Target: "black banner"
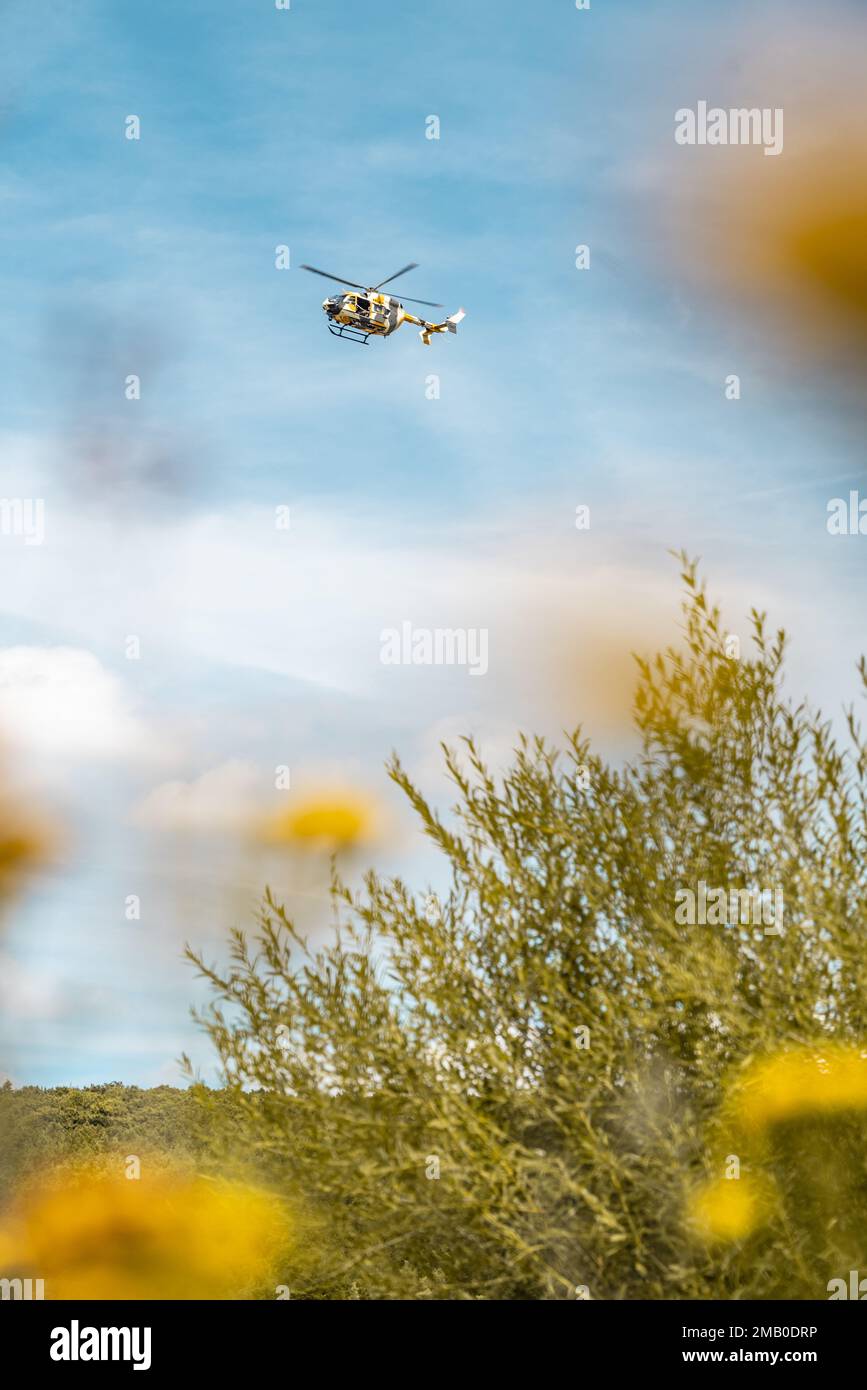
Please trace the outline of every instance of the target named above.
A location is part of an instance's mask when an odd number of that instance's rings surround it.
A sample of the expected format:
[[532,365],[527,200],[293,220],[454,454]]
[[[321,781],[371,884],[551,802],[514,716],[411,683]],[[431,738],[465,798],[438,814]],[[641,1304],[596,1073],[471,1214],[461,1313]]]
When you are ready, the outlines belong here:
[[[568,1354],[577,1371],[585,1356],[615,1372],[667,1373],[676,1368],[699,1375],[711,1367],[809,1368],[824,1377],[857,1362],[865,1332],[864,1314],[831,1302],[602,1302],[575,1300],[578,1305],[557,1314],[554,1307],[523,1308],[517,1317],[510,1306],[457,1306],[449,1312],[441,1306],[286,1301],[282,1302],[0,1303],[0,1333],[5,1351],[26,1370],[59,1377],[98,1375],[100,1371],[156,1376],[181,1371],[227,1376],[273,1369],[290,1375],[318,1354],[330,1378],[344,1363],[357,1374],[360,1360],[372,1350],[371,1335],[405,1340],[409,1316],[413,1330],[425,1337],[425,1370],[436,1364],[438,1347],[444,1368],[455,1369],[455,1346],[448,1333],[471,1339],[477,1358],[491,1358],[492,1364],[521,1345],[543,1367],[552,1353]],[[388,1342],[381,1352],[393,1366]]]

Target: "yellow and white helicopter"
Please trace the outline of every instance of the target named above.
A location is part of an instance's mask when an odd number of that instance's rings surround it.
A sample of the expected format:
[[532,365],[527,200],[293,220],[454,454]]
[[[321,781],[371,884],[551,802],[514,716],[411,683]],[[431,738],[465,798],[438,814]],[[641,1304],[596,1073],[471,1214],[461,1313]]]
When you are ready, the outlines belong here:
[[[364,287],[305,264],[300,268],[349,287],[347,291],[333,294],[323,301],[322,307],[327,317],[329,331],[337,336],[365,344],[370,336],[387,337],[395,331],[405,322],[420,326],[422,342],[429,346],[433,333],[457,332],[457,326],[466,315],[463,307],[443,321],[436,323],[428,322],[406,311],[400,301],[387,294],[380,293],[383,286],[416,267],[418,263],[410,263],[374,287]],[[428,301],[406,300],[431,307],[444,307]]]

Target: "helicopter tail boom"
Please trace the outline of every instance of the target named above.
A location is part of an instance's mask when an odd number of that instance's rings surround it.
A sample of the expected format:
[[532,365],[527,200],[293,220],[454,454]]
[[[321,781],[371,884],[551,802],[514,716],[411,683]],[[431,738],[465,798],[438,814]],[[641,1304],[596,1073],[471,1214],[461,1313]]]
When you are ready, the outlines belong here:
[[430,345],[432,333],[456,333],[458,325],[466,315],[466,311],[461,307],[457,312],[440,323],[430,323],[409,315],[405,317],[421,326],[420,338],[425,345]]

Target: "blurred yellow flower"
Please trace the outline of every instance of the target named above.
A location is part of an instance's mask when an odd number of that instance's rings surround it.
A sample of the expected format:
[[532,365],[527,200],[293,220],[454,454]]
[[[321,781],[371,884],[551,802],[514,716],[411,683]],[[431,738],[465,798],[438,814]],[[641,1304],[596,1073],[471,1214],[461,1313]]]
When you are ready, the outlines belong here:
[[334,791],[312,792],[295,800],[293,804],[268,818],[260,826],[260,837],[266,844],[328,850],[346,849],[368,842],[376,836],[380,822],[378,808],[372,799],[356,791],[342,789]]
[[0,1232],[4,1276],[27,1275],[44,1280],[47,1299],[222,1299],[240,1296],[266,1276],[275,1257],[290,1244],[288,1213],[279,1200],[260,1190],[234,1183],[161,1172],[134,1181],[89,1169],[28,1192]]
[[[867,1109],[867,1048],[837,1043],[803,1046],[752,1061],[730,1089],[723,1111],[730,1145],[749,1134],[754,1160],[757,1152],[764,1160],[770,1156],[769,1133],[777,1123]],[[768,1177],[753,1178],[719,1179],[696,1190],[690,1199],[688,1213],[691,1226],[706,1240],[740,1240],[768,1219],[773,1201],[774,1189]]]
[[11,896],[20,886],[26,876],[47,861],[54,847],[54,837],[48,827],[35,818],[31,812],[13,805],[7,798],[0,800],[0,897]]
[[678,280],[685,270],[729,307],[737,305],[762,332],[775,326],[777,351],[789,357],[820,357],[841,376],[852,372],[860,385],[867,349],[867,113],[858,95],[862,85],[859,63],[867,36],[867,22],[856,6],[834,5],[834,19],[824,11],[793,16],[785,48],[769,40],[762,20],[754,35],[744,34],[744,66],[737,78],[751,88],[775,92],[773,105],[785,113],[785,148],[779,159],[752,158],[756,150],[731,145],[702,160],[672,161],[659,207]]
[[731,1105],[732,1116],[746,1128],[754,1131],[797,1116],[867,1108],[867,1052],[863,1048],[834,1043],[796,1049],[754,1062],[739,1081],[732,1094]]
[[746,1176],[736,1179],[722,1178],[709,1183],[695,1191],[689,1203],[689,1219],[696,1233],[708,1241],[731,1241],[743,1239],[764,1221],[767,1209],[767,1192],[760,1184]]

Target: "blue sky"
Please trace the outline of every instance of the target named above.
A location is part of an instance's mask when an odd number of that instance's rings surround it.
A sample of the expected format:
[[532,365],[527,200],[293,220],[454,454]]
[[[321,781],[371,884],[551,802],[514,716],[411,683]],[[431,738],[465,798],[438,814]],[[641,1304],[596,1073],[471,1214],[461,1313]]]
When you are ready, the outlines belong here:
[[[226,927],[249,916],[266,866],[204,833],[182,849],[158,826],[159,787],[182,781],[255,797],[283,762],[304,782],[337,777],[375,789],[393,809],[395,831],[371,858],[424,886],[440,872],[401,813],[381,771],[393,746],[440,802],[436,742],[472,729],[502,763],[518,727],[554,732],[583,720],[615,757],[630,746],[622,712],[607,699],[613,649],[670,637],[678,586],[670,546],[700,554],[735,628],[754,601],[795,634],[793,681],[833,708],[857,692],[851,666],[860,647],[863,561],[858,539],[827,536],[826,501],[864,483],[862,417],[825,370],[787,355],[759,316],[733,312],[673,256],[669,222],[686,176],[672,138],[674,110],[700,100],[787,107],[797,157],[799,74],[823,57],[809,7],[595,0],[585,13],[566,0],[536,6],[450,0],[409,7],[386,0],[294,0],[288,13],[257,3],[83,2],[45,14],[15,0],[4,8],[0,262],[4,311],[0,384],[0,494],[46,500],[45,545],[0,536],[1,695],[10,773],[70,828],[65,857],[10,914],[5,926],[0,1068],[19,1082],[174,1081],[182,1048],[209,1062],[185,1015],[197,989],[178,956],[185,936],[217,953]],[[412,328],[362,350],[330,338],[319,306],[328,284],[297,269],[306,261],[358,280],[378,281],[411,259],[421,264],[394,289],[468,310],[459,332],[423,348]],[[404,620],[490,629],[491,669],[483,681],[454,670],[389,670],[379,664],[379,632]],[[320,879],[268,865],[311,931],[328,925]],[[124,922],[122,903],[140,893],[142,922]],[[742,376],[742,400],[724,399],[727,373]],[[141,375],[141,401],[124,400],[127,374]],[[274,531],[274,508],[291,507],[291,531]],[[575,531],[576,505],[591,506],[591,530]],[[591,269],[575,269],[575,245],[591,246]],[[128,114],[141,117],[141,140],[123,138]],[[141,661],[123,655],[129,633],[141,637]],[[274,269],[279,244],[290,246],[291,270]],[[440,140],[424,138],[428,115],[440,117]],[[426,396],[428,374],[440,376],[439,399]]]

